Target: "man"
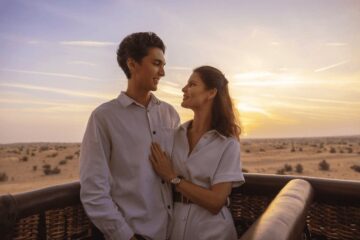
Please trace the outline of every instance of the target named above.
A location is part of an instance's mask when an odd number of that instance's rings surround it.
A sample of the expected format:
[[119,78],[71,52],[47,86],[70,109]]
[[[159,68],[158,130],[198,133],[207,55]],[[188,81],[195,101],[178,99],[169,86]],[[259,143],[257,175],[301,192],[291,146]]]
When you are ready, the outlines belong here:
[[170,192],[167,184],[154,173],[149,158],[151,142],[163,143],[164,149],[172,149],[164,140],[167,129],[176,127],[179,123],[179,117],[174,108],[170,105],[157,99],[150,91],[157,91],[157,85],[161,77],[165,75],[164,68],[165,62],[164,57],[165,47],[162,41],[156,34],[149,32],[142,32],[129,35],[120,43],[117,53],[117,61],[125,73],[128,80],[127,92],[122,92],[117,98],[101,105],[93,111],[90,117],[81,147],[80,162],[80,180],[81,186],[80,197],[86,212],[92,221],[101,231],[107,239],[127,240],[132,239],[154,239],[159,240],[167,238],[168,219],[171,213],[172,208]]

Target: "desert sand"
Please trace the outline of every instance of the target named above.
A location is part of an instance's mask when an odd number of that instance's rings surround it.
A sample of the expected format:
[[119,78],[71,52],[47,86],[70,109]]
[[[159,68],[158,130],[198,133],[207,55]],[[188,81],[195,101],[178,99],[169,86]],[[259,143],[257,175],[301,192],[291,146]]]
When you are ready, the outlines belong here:
[[[360,181],[360,136],[352,136],[350,137],[335,137],[272,139],[245,139],[241,140],[241,157],[244,172],[295,175],[354,180]],[[79,155],[80,143],[18,143],[14,144],[0,144],[0,195],[10,193],[15,193],[28,191],[44,187],[68,182],[77,181],[79,177]]]

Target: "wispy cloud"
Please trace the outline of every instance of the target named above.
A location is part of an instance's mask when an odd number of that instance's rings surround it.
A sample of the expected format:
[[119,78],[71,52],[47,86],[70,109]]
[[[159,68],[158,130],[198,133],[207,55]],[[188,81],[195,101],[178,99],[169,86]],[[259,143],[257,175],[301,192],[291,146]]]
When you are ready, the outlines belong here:
[[72,104],[67,103],[55,102],[51,102],[47,100],[42,101],[36,100],[31,100],[27,99],[23,100],[15,99],[8,99],[0,98],[0,103],[7,103],[14,104],[18,104],[24,108],[28,109],[29,108],[24,106],[29,105],[35,105],[52,107],[53,109],[55,108],[72,109],[76,109],[81,110],[79,109],[86,110],[90,110],[94,108],[94,106],[92,105],[76,104],[70,103]]
[[242,86],[257,87],[261,87],[278,86],[280,87],[293,86],[296,84],[300,84],[304,82],[302,81],[301,81],[297,78],[296,77],[289,74],[268,72],[264,72],[258,71],[260,72],[248,72],[236,74],[232,77],[235,81],[230,82],[234,86]]
[[98,99],[107,100],[111,99],[111,96],[107,95],[103,95],[89,92],[82,92],[69,90],[65,89],[55,88],[46,87],[31,85],[21,84],[1,83],[0,82],[0,86],[7,87],[23,89],[29,90],[33,90],[49,92],[79,97],[85,97]]
[[98,65],[97,64],[85,61],[72,61],[68,62],[68,64],[81,65],[94,66]]
[[166,70],[170,70],[183,71],[190,71],[193,69],[189,67],[174,66],[166,66]]
[[239,103],[238,105],[237,103],[237,108],[238,108],[240,112],[249,112],[258,113],[262,114],[266,116],[270,116],[272,115],[263,109],[259,107],[251,105],[247,103]]
[[332,46],[336,47],[347,46],[348,44],[349,43],[341,42],[328,42],[324,45],[328,46]]
[[93,41],[61,41],[60,44],[63,45],[75,46],[86,47],[105,47],[117,45],[118,43],[113,42],[109,42]]
[[349,60],[344,60],[346,61],[343,61],[327,66],[314,70],[314,72],[321,72],[337,67],[345,64],[349,62]]
[[[360,105],[360,102],[354,101],[335,100],[331,99],[321,98],[312,98],[298,97],[280,96],[273,96],[269,95],[268,97],[273,98],[280,99],[298,100],[304,102],[304,101],[308,102],[317,103],[321,103],[328,104],[328,103],[332,104],[336,104],[353,105]],[[266,96],[264,95],[263,95],[264,97]]]
[[254,71],[252,72],[248,72],[236,74],[234,76],[235,79],[256,79],[261,78],[274,76],[275,74],[270,72],[262,71]]
[[76,79],[93,81],[97,81],[98,79],[93,78],[86,76],[76,75],[61,73],[45,72],[33,71],[14,69],[0,69],[0,71],[7,72],[22,73],[27,74],[40,75],[58,77],[67,78]]

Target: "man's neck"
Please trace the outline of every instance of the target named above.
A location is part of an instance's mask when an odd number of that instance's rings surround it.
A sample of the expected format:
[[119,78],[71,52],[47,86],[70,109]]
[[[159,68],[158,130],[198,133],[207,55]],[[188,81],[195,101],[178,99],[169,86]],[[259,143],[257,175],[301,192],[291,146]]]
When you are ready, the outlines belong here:
[[126,93],[127,97],[128,96],[140,104],[146,107],[147,107],[148,103],[149,104],[151,97],[150,91],[145,92],[143,91],[134,91],[128,88],[125,93]]

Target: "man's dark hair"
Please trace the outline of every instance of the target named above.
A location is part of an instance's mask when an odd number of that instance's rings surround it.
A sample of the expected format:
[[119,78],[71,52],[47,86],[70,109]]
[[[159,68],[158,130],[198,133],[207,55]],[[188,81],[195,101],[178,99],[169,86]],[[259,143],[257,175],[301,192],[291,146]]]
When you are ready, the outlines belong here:
[[148,53],[149,48],[154,48],[152,47],[160,48],[165,54],[165,46],[163,42],[155,33],[151,32],[138,32],[129,35],[122,40],[117,51],[117,61],[119,65],[123,70],[127,78],[131,79],[131,74],[127,64],[128,57],[134,59],[136,62],[141,63],[141,61]]

